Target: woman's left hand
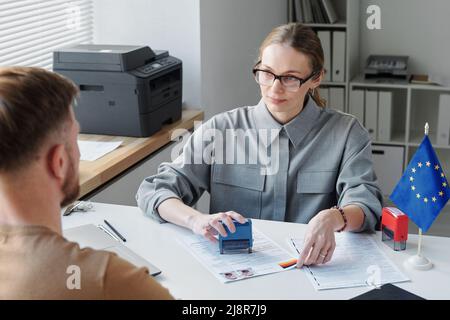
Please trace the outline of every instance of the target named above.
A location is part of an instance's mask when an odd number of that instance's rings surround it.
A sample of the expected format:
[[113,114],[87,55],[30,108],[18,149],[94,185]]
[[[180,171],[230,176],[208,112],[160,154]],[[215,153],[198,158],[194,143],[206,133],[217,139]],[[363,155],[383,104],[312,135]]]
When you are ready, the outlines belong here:
[[308,227],[302,252],[297,263],[297,267],[300,268],[304,265],[323,264],[330,261],[334,252],[336,244],[334,232],[342,226],[343,222],[338,210],[332,209],[328,209],[321,211],[308,223]]

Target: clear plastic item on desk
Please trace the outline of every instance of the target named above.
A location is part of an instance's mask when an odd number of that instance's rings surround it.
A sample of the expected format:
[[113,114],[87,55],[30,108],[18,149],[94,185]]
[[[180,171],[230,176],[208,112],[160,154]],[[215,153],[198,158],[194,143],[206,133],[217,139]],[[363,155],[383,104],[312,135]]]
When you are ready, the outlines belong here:
[[94,208],[93,204],[89,201],[77,201],[72,204],[68,206],[65,210],[63,214],[63,216],[68,216],[72,214],[74,212],[85,212],[94,211],[93,208]]

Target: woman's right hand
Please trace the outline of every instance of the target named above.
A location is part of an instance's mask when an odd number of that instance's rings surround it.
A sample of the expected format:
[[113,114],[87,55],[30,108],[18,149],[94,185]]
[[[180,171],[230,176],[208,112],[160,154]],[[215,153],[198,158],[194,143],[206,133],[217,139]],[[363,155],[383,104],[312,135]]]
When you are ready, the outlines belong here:
[[233,219],[240,223],[244,223],[248,220],[240,214],[236,212],[232,211],[223,212],[212,214],[200,214],[193,216],[190,225],[190,229],[196,234],[202,235],[209,240],[213,242],[217,242],[216,234],[220,234],[225,237],[227,236],[226,231],[221,222],[223,222],[232,233],[236,232],[236,228],[232,220]]

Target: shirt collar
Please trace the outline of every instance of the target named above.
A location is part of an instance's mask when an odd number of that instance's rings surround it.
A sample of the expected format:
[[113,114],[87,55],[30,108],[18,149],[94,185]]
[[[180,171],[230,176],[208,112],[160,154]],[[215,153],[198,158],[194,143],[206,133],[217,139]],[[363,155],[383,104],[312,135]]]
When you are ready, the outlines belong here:
[[[283,128],[294,147],[297,147],[304,138],[311,130],[315,125],[322,111],[322,110],[312,98],[308,97],[308,101],[302,110],[297,116],[287,123],[283,125],[276,121],[270,113],[262,98],[254,110],[254,118],[257,130],[262,129],[270,130],[273,129],[278,130],[278,134]],[[270,143],[277,137],[275,136]]]

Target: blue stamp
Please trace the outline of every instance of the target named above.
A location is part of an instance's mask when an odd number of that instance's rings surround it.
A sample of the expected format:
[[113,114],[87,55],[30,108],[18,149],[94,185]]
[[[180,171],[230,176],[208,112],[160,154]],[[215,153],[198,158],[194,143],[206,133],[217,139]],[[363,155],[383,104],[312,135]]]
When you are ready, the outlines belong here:
[[236,233],[231,233],[226,225],[222,222],[223,227],[227,233],[227,237],[224,237],[219,234],[219,244],[220,254],[223,254],[225,252],[233,251],[233,252],[246,250],[250,254],[252,251],[253,242],[252,231],[252,224],[251,219],[246,219],[248,221],[242,224],[238,222],[233,219],[233,222],[236,228]]

